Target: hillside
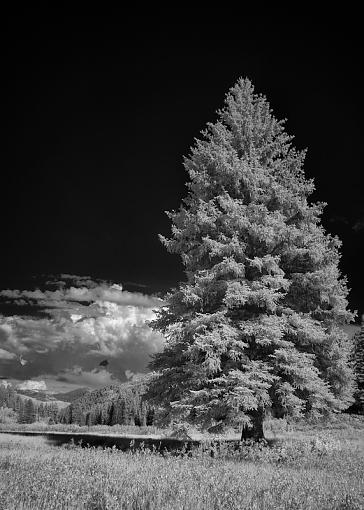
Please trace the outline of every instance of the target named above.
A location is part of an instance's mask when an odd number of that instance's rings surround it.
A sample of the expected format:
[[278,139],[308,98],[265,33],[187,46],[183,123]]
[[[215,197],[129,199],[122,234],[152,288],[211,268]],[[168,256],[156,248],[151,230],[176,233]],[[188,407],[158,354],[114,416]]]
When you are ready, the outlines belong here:
[[112,425],[116,424],[127,425],[151,425],[153,421],[154,411],[142,398],[146,385],[145,380],[140,380],[136,382],[128,382],[118,385],[112,385],[97,390],[86,392],[80,397],[72,402],[68,407],[63,410],[60,416],[60,421],[64,423],[77,423],[81,425]]
[[70,403],[52,398],[48,399],[44,393],[33,390],[21,390],[14,388],[10,383],[4,384],[0,384],[0,407],[3,407],[11,409],[15,412],[18,420],[20,421],[27,402],[31,401],[33,404],[34,411],[40,419],[51,417],[55,420],[59,411],[63,409],[69,405]]
[[51,396],[55,399],[62,401],[71,403],[78,399],[83,397],[86,394],[91,392],[92,391],[88,388],[80,388],[64,393],[56,393]]
[[23,423],[24,410],[30,400],[33,404],[33,409],[30,423],[35,420],[50,419],[57,423],[87,425],[135,425],[139,426],[152,425],[154,418],[154,409],[142,398],[146,388],[147,377],[139,380],[116,385],[112,385],[92,391],[87,388],[80,388],[71,392],[49,395],[44,392],[30,389],[17,389],[8,384],[0,384],[0,406],[7,407],[15,411],[19,422]]
[[58,399],[53,396],[48,394],[43,391],[31,390],[22,390],[24,389],[15,388],[15,392],[19,395],[34,399],[40,402],[47,403],[51,403],[56,401],[57,400],[61,400],[63,399]]

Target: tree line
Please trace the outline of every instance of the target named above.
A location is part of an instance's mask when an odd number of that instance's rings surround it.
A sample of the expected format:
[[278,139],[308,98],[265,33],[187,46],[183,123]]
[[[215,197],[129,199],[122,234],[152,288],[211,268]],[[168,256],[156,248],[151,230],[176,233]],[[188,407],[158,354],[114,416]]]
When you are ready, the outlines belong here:
[[55,423],[59,422],[60,410],[58,406],[55,402],[48,403],[38,402],[36,400],[29,398],[25,398],[17,393],[11,385],[3,386],[5,385],[0,385],[0,408],[13,410],[14,414],[13,415],[16,421],[20,423],[33,423],[37,421],[43,421],[51,423]]
[[18,423],[33,423],[39,421],[51,423],[57,423],[87,425],[132,425],[141,426],[152,425],[154,420],[154,410],[143,397],[145,390],[145,382],[140,382],[115,385],[88,392],[61,410],[55,402],[47,403],[39,403],[35,400],[20,396],[11,385],[0,385],[0,408],[12,410]]
[[145,384],[141,382],[137,383],[127,383],[119,385],[115,385],[99,389],[86,394],[73,402],[67,407],[60,412],[59,420],[63,423],[76,423],[80,425],[108,425],[110,426],[118,424],[123,425],[135,425],[139,426],[152,425],[154,418],[154,408],[149,405],[143,397],[145,389]]

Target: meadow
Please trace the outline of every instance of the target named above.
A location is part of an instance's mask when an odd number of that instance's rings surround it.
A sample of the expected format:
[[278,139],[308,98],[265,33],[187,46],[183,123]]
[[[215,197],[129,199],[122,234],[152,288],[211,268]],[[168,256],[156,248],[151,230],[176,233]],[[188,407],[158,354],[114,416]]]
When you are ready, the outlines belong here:
[[228,447],[217,448],[216,443],[211,442],[192,453],[182,452],[179,456],[163,455],[144,449],[131,453],[124,453],[114,449],[87,449],[73,444],[61,448],[48,445],[43,437],[12,436],[0,433],[0,506],[1,510],[106,509],[195,509],[312,509],[349,509],[358,510],[364,508],[364,417],[342,416],[333,421],[315,423],[299,422],[289,426],[282,420],[272,420],[266,424],[266,433],[271,443],[246,444],[236,451]]

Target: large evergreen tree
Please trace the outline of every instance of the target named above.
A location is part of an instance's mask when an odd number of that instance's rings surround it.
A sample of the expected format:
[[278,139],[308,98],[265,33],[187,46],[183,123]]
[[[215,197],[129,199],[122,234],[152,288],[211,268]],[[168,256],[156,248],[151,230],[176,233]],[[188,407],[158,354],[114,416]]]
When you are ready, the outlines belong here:
[[313,180],[306,179],[303,171],[304,153],[295,149],[282,121],[275,118],[265,97],[255,93],[251,81],[241,79],[229,92],[216,122],[208,125],[202,140],[197,140],[184,164],[189,176],[188,193],[179,210],[167,213],[172,221],[172,237],[162,239],[169,252],[180,255],[185,268],[186,281],[167,295],[166,302],[152,326],[166,335],[165,349],[154,356],[150,366],[156,372],[147,394],[152,401],[166,405],[170,414],[207,427],[220,424],[241,425],[243,438],[263,436],[263,417],[269,408],[278,416],[322,413],[346,408],[352,400],[352,373],[348,363],[351,345],[339,325],[352,321],[353,315],[347,308],[347,285],[338,268],[340,241],[323,230],[320,220],[324,204],[310,203],[308,199],[314,189]]

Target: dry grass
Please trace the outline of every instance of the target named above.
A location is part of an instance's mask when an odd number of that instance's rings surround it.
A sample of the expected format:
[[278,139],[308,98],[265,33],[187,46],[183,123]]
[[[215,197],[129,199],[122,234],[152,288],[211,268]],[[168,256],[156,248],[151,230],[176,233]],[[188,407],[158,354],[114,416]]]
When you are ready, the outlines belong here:
[[297,424],[296,430],[286,431],[284,423],[270,423],[270,433],[280,439],[276,446],[251,445],[233,454],[223,449],[212,458],[209,454],[200,450],[191,458],[183,454],[179,457],[162,456],[146,451],[127,453],[111,450],[50,447],[42,437],[29,437],[0,435],[0,506],[1,510],[104,509],[243,509],[347,509],[358,510],[364,508],[364,457],[363,420],[330,426]]

